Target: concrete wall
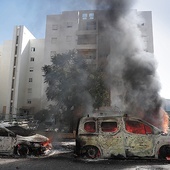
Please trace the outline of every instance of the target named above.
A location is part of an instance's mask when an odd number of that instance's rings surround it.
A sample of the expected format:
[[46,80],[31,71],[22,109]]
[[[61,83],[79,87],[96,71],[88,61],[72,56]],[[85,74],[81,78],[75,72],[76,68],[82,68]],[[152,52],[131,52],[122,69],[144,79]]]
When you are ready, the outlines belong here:
[[[29,52],[28,54],[29,46],[29,40],[35,38],[29,31],[26,27],[22,26],[18,26],[14,28],[13,40],[12,41],[11,59],[10,66],[9,81],[9,85],[8,89],[9,89],[7,105],[7,110],[6,114],[13,114],[14,116],[15,117],[19,110],[19,109],[23,104],[23,100],[26,83],[26,78],[27,70],[24,68],[26,68],[28,64]],[[12,82],[14,83],[14,87],[12,89]],[[13,97],[11,100],[11,93],[13,93]],[[13,76],[14,74],[14,67],[15,69],[15,76]],[[16,64],[14,64],[14,63],[16,59]],[[17,40],[17,36],[18,38],[18,43]],[[12,111],[9,109],[12,108]]]
[[[22,104],[23,108],[31,108],[31,112],[34,112],[29,114],[33,114],[36,112],[41,109],[41,99],[42,101],[41,93],[43,81],[43,76],[42,68],[44,65],[43,59],[44,57],[44,39],[31,39],[29,45],[29,49],[28,56],[29,54],[28,60],[28,64],[26,70],[27,74],[26,75],[26,85],[24,89],[24,97],[22,98],[23,102]],[[32,78],[32,82],[29,82],[29,79]],[[31,61],[31,58],[34,58],[34,61]],[[36,51],[32,51],[32,48],[36,49],[34,50]],[[28,103],[28,100],[32,101],[30,102],[32,103]]]
[[5,41],[0,47],[0,83],[1,81],[0,86],[0,113],[6,114],[5,113],[6,108],[7,110],[6,106],[7,108],[7,99],[9,92],[9,84],[10,86],[9,79],[10,69],[11,57],[12,41]]
[[142,32],[142,35],[146,44],[146,51],[151,52],[149,53],[154,53],[153,40],[153,35],[152,20],[152,12],[150,11],[145,11],[141,12],[138,12],[141,17],[142,19],[143,17],[143,22],[141,24],[140,28]]

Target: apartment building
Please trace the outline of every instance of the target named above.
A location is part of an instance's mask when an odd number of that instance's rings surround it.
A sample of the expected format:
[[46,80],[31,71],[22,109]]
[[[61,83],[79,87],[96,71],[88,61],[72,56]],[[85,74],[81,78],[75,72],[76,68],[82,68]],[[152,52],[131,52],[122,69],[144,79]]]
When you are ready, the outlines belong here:
[[[82,11],[66,11],[61,14],[47,16],[45,39],[36,39],[26,27],[22,26],[16,26],[14,30],[13,38],[11,41],[7,41],[2,45],[0,45],[0,78],[2,83],[0,85],[0,95],[4,97],[0,99],[0,113],[6,116],[7,119],[13,117],[27,117],[48,106],[48,102],[45,94],[46,84],[44,84],[42,68],[45,65],[51,63],[51,57],[58,53],[66,52],[70,50],[75,49],[82,55],[85,57],[90,67],[95,68],[104,61],[110,52],[110,42],[108,30],[105,27],[105,20],[102,20],[102,11],[84,10]],[[142,36],[145,38],[146,46],[146,51],[153,52],[153,45],[152,22],[151,12],[144,12],[138,13],[144,17],[144,21],[141,25]]]
[[[95,68],[99,65],[105,65],[105,63],[112,47],[115,44],[111,44],[111,37],[110,27],[103,16],[106,12],[104,11],[83,10],[85,11],[66,11],[61,14],[57,15],[51,15],[47,16],[46,34],[45,43],[45,57],[46,63],[50,63],[50,56],[57,54],[55,53],[60,53],[65,52],[71,49],[75,49],[84,57],[91,68]],[[145,51],[153,53],[153,43],[152,20],[152,16],[150,11],[144,11],[139,12],[136,10],[133,11],[142,18],[138,26],[140,28],[142,37],[145,43]],[[122,83],[120,79],[115,80],[115,82],[119,87],[115,91],[111,90],[110,96],[112,101],[110,101],[111,105],[116,105],[121,107],[120,104],[121,103],[120,99],[122,95],[122,89],[120,88]],[[45,90],[45,84],[44,86],[44,92]]]
[[0,66],[0,73],[2,82],[0,88],[1,99],[0,104],[1,112],[3,116],[4,114],[6,119],[19,117],[22,116],[27,115],[31,112],[36,111],[40,109],[41,99],[42,70],[41,72],[43,58],[44,54],[44,40],[36,40],[35,38],[26,27],[22,26],[17,26],[14,28],[13,39],[4,43],[1,47]]

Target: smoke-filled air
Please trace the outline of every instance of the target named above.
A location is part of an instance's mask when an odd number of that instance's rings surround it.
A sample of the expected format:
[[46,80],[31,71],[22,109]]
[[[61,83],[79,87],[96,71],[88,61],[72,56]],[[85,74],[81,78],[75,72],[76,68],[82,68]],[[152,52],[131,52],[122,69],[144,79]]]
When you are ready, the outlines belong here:
[[127,113],[144,119],[165,131],[166,132],[168,125],[168,117],[166,113],[161,109],[161,97],[159,96],[160,84],[156,72],[156,62],[152,53],[147,52],[145,49],[145,44],[141,34],[140,27],[143,22],[143,18],[141,18],[139,14],[136,10],[132,10],[133,1],[125,0],[96,0],[96,7],[98,10],[105,9],[106,11],[105,15],[101,15],[106,22],[110,33],[110,53],[108,57],[108,64],[107,68],[108,78],[107,84],[110,88],[112,92],[111,95],[112,106],[117,106]]

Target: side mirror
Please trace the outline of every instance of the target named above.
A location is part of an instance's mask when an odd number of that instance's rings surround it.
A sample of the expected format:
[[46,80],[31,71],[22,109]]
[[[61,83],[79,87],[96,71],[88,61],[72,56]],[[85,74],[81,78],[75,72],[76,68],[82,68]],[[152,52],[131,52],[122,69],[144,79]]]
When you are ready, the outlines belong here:
[[167,133],[166,133],[162,131],[161,134],[163,136],[167,136]]

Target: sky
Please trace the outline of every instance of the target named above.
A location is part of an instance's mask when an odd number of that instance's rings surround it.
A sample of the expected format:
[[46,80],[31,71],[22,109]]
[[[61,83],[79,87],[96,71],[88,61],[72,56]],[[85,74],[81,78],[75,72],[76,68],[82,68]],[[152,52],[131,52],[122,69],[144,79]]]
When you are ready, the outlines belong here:
[[[91,0],[0,0],[0,45],[6,40],[11,40],[13,35],[13,30],[16,25],[25,25],[36,38],[45,38],[46,16],[49,15],[53,15],[58,14],[63,12],[61,11],[72,10],[77,10],[88,9],[92,8],[87,1]],[[133,9],[137,9],[139,11],[152,11],[152,17],[154,45],[154,55],[157,62],[157,73],[160,81],[161,87],[160,95],[164,98],[170,99],[170,49],[169,51],[170,45],[170,19],[169,15],[170,5],[170,0],[135,0],[135,4],[133,5]]]

